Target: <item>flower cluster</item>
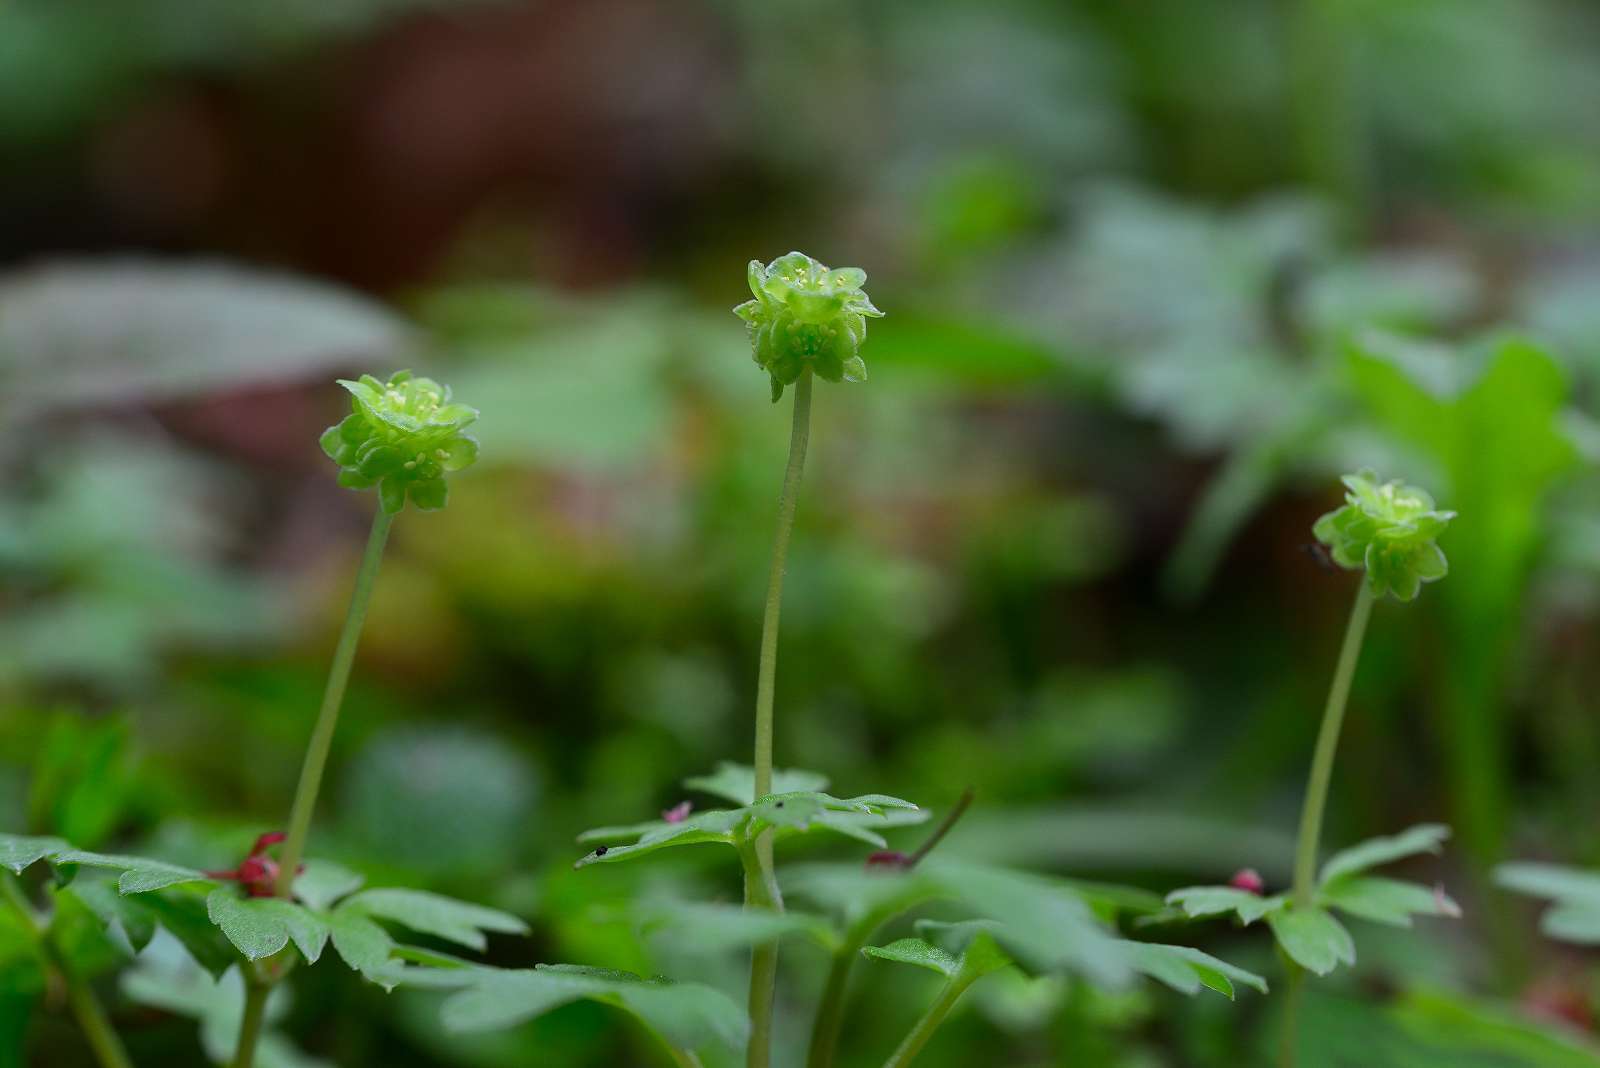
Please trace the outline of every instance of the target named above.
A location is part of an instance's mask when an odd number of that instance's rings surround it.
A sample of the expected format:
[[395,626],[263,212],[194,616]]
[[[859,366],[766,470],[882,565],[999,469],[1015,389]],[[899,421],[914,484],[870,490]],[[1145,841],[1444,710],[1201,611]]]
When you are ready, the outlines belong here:
[[339,380],[352,395],[352,413],[321,436],[322,449],[340,466],[339,484],[356,490],[378,486],[382,508],[389,514],[399,513],[408,497],[417,507],[428,511],[444,507],[448,491],[443,475],[467,467],[477,458],[477,442],[462,431],[479,417],[476,409],[452,402],[449,388],[402,370],[385,382],[366,374],[357,381]]
[[792,252],[765,266],[753,259],[748,266],[748,283],[755,298],[733,309],[749,325],[755,363],[771,375],[773,401],[779,400],[785,386],[794,383],[808,368],[827,381],[865,381],[867,371],[858,351],[866,336],[866,318],[883,316],[862,290],[867,274],[858,268],[830,269],[801,252]]
[[1448,570],[1447,559],[1435,540],[1456,513],[1437,510],[1431,496],[1421,489],[1396,480],[1380,483],[1374,471],[1366,470],[1341,478],[1347,488],[1346,505],[1319,518],[1312,530],[1317,539],[1328,547],[1333,560],[1344,568],[1366,570],[1366,580],[1374,596],[1392,593],[1400,602],[1415,599],[1422,584],[1443,578]]

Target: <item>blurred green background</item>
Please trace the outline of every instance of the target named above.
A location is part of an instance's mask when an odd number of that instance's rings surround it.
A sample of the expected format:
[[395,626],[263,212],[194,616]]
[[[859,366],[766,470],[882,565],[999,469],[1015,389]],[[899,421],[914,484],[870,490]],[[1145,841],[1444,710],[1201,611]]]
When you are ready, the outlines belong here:
[[[573,873],[580,828],[645,819],[682,798],[681,778],[748,754],[761,598],[788,425],[728,308],[745,298],[744,263],[795,249],[870,272],[869,384],[821,389],[787,590],[778,689],[778,762],[825,770],[844,795],[883,790],[942,810],[970,783],[980,800],[947,849],[1163,891],[1253,866],[1281,887],[1310,746],[1353,583],[1304,551],[1343,470],[1366,464],[1426,486],[1461,515],[1442,540],[1453,574],[1412,605],[1375,614],[1335,781],[1329,843],[1445,820],[1458,834],[1445,860],[1415,867],[1463,900],[1464,923],[1360,931],[1361,967],[1317,988],[1308,1010],[1317,1067],[1597,1065],[1595,962],[1536,937],[1532,906],[1492,890],[1486,872],[1507,856],[1600,863],[1600,659],[1600,8],[1583,0],[1315,0],[552,2],[10,0],[0,23],[0,827],[222,868],[283,819],[373,500],[338,489],[316,439],[347,404],[332,378],[414,365],[481,408],[482,462],[455,480],[450,509],[397,523],[339,735],[312,849],[382,881],[425,886],[527,915],[536,935],[493,944],[497,963],[574,960],[741,986],[745,963],[649,938],[621,910],[629,895],[738,897],[722,855]],[[923,1058],[927,1065],[1220,1066],[1264,1063],[1278,1002],[1094,992],[1015,977],[981,987]],[[498,1037],[444,1037],[432,994],[381,994],[329,962],[298,975],[275,1065],[651,1065],[651,1046],[622,1016],[580,1004]],[[0,1065],[84,1066],[83,1042],[33,991],[0,989]],[[883,1002],[847,1020],[845,1064],[879,1064],[931,994],[903,969],[861,965]],[[194,1024],[106,984],[114,1015],[140,1064],[203,1064]],[[778,1063],[795,1065],[824,959],[802,945],[786,951]],[[1267,937],[1217,926],[1196,931],[1206,948],[1275,976]]]

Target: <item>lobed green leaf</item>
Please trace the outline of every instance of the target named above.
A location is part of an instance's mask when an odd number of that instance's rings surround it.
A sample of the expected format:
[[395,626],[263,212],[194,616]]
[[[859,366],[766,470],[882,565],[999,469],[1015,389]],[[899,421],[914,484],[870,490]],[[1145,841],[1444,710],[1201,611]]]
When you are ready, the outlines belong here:
[[482,951],[487,945],[485,932],[525,934],[530,928],[519,918],[499,910],[459,901],[430,892],[403,888],[379,888],[362,891],[346,899],[339,907],[340,911],[351,911],[375,918],[389,920],[413,930]]
[[1190,919],[1232,914],[1243,924],[1248,925],[1258,921],[1287,906],[1289,900],[1286,895],[1263,896],[1231,886],[1199,886],[1179,889],[1169,893],[1166,899],[1168,903],[1177,907]]
[[1393,926],[1411,927],[1413,915],[1427,915],[1457,918],[1461,915],[1460,907],[1441,890],[1378,876],[1346,875],[1325,884],[1317,891],[1316,904],[1326,908],[1337,908],[1353,916]]
[[281,951],[291,940],[308,963],[317,962],[329,937],[329,927],[326,921],[302,905],[278,898],[252,898],[244,896],[235,888],[224,887],[213,891],[207,898],[208,915],[233,945],[250,961],[262,959]]
[[1353,940],[1348,932],[1330,912],[1318,907],[1300,908],[1291,904],[1270,914],[1266,919],[1279,945],[1292,960],[1319,976],[1329,974],[1341,963],[1353,965],[1356,958]]
[[1390,863],[1403,858],[1424,853],[1439,854],[1442,850],[1442,843],[1450,837],[1449,827],[1437,824],[1426,824],[1413,827],[1394,836],[1374,838],[1334,854],[1323,866],[1318,884],[1327,884],[1338,878]]
[[[689,789],[711,794],[744,807],[755,803],[755,773],[751,766],[729,761],[718,762],[713,774],[685,779],[683,785]],[[801,769],[772,769],[772,793],[787,793],[801,791],[825,791],[829,784],[828,777],[819,773]]]
[[1130,941],[1120,942],[1131,968],[1182,993],[1193,995],[1203,987],[1211,989],[1231,999],[1235,998],[1235,984],[1247,985],[1263,994],[1268,992],[1267,982],[1258,975],[1232,965],[1192,947]]

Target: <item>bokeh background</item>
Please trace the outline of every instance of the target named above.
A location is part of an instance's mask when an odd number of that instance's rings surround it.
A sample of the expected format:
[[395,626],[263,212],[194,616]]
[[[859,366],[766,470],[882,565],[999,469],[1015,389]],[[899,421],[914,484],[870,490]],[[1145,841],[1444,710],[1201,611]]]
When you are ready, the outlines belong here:
[[[1335,844],[1433,819],[1457,829],[1448,857],[1412,866],[1463,901],[1463,923],[1359,931],[1361,966],[1316,990],[1310,1067],[1411,1065],[1507,1068],[1596,1064],[1594,961],[1537,938],[1531,906],[1494,890],[1487,873],[1505,857],[1599,862],[1600,570],[1600,9],[1582,0],[1287,0],[648,2],[10,0],[0,23],[0,826],[222,868],[283,819],[373,499],[338,489],[316,439],[348,403],[333,378],[413,365],[481,408],[482,462],[454,480],[450,508],[397,523],[342,724],[313,848],[381,881],[425,886],[527,915],[536,935],[493,943],[496,962],[582,961],[740,985],[744,964],[641,935],[622,906],[632,893],[738,895],[722,855],[572,872],[580,828],[652,817],[717,759],[747,759],[761,598],[788,425],[728,308],[745,298],[744,263],[800,248],[835,266],[862,265],[886,318],[871,327],[868,384],[822,388],[789,576],[778,686],[779,763],[826,770],[843,794],[884,790],[941,809],[971,783],[980,798],[950,850],[1161,891],[1255,867],[1282,886],[1311,741],[1354,582],[1308,553],[1310,522],[1338,501],[1337,473],[1366,463],[1426,485],[1460,516],[1443,540],[1454,572],[1415,604],[1376,612],[1336,777],[1328,838]],[[979,986],[925,1062],[1121,1068],[1262,1064],[1275,1003],[1090,991],[1017,979]],[[275,1065],[611,1066],[655,1063],[644,1036],[608,1009],[576,1004],[504,1036],[445,1037],[431,994],[381,993],[329,962],[300,974]],[[932,989],[905,970],[864,964],[846,1064],[879,1064]],[[0,990],[0,1063],[71,1068],[88,1060],[69,1022],[28,991]],[[107,982],[114,1015],[140,1064],[203,1064],[192,1021],[142,1005]],[[787,950],[781,1062],[793,1065],[823,960],[802,945]],[[1216,925],[1194,935],[1227,959],[1277,974],[1266,936]]]

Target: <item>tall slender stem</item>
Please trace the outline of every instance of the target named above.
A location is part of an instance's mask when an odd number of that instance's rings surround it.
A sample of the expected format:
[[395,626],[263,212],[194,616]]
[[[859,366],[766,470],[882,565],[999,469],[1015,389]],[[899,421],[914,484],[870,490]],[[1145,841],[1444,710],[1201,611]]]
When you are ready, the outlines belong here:
[[[1374,600],[1367,583],[1363,577],[1350,615],[1328,697],[1308,779],[1298,837],[1294,871],[1293,900],[1295,907],[1306,908],[1312,905],[1316,888],[1315,880],[1321,830],[1337,747],[1350,691]],[[1301,968],[1291,960],[1280,1057],[1280,1068],[1295,1068],[1299,1014],[1305,978]]]
[[253,969],[247,968],[245,972],[246,993],[237,1046],[231,1068],[252,1068],[256,1049],[264,1025],[266,1004],[271,990],[270,983],[253,974]]
[[67,968],[51,942],[49,933],[13,876],[5,872],[0,878],[0,893],[25,922],[37,944],[41,955],[50,968],[60,975],[66,990],[68,1003],[101,1068],[132,1068],[132,1062],[91,987]]
[[928,1042],[967,988],[977,976],[962,970],[948,980],[931,1006],[885,1063],[883,1068],[905,1068]]
[[[781,599],[788,547],[797,505],[797,499],[809,438],[813,375],[807,369],[796,382],[788,461],[782,486],[764,614],[758,673],[754,753],[754,798],[761,798],[772,791],[774,698]],[[747,1068],[765,1068],[769,1064],[773,1005],[777,959],[776,942],[754,947],[749,1000],[752,1030],[747,1052]],[[756,838],[751,856],[755,866],[746,865],[746,906],[765,907],[782,911],[782,901],[776,884],[770,830]]]
[[333,658],[318,718],[308,745],[289,820],[284,846],[280,853],[280,869],[275,889],[278,897],[290,897],[297,868],[302,860],[312,817],[358,643],[393,516],[381,507],[376,512],[343,627]]
[[1301,908],[1311,904],[1315,888],[1315,875],[1320,836],[1335,756],[1353,678],[1374,600],[1367,583],[1362,580],[1352,609],[1326,705],[1309,775],[1298,836],[1293,889],[1294,903]]

